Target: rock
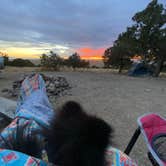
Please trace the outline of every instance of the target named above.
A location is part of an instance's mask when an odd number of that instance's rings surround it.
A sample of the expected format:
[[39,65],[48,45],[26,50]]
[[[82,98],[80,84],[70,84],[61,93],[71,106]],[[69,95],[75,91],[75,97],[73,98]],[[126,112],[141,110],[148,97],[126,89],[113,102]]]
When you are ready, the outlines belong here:
[[[65,77],[59,77],[47,76],[43,74],[41,74],[45,82],[46,88],[47,93],[48,97],[52,96],[56,97],[65,95],[66,94],[68,93],[62,93],[65,91],[70,89],[71,87],[67,81]],[[26,76],[27,76],[29,75],[24,75],[22,76],[21,76],[19,80],[14,81],[12,85],[12,89],[3,89],[2,92],[7,94],[7,96],[12,97],[18,97],[22,81],[24,80]]]

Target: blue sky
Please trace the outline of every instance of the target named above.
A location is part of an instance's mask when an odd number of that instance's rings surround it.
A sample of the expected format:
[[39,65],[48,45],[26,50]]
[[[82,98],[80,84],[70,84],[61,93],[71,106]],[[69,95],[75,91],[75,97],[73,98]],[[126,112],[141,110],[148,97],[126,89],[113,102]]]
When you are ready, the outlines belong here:
[[[69,54],[81,48],[88,48],[95,49],[106,48],[112,45],[113,41],[117,38],[118,34],[125,31],[126,27],[132,24],[131,18],[135,13],[144,9],[151,0],[81,0],[0,0],[0,50],[12,53],[13,48],[13,56],[17,49],[23,49],[22,52],[27,49],[32,49],[34,52],[32,56],[42,53],[51,49],[62,54]],[[159,0],[164,4],[166,4],[166,0]],[[26,50],[30,52],[32,51]]]

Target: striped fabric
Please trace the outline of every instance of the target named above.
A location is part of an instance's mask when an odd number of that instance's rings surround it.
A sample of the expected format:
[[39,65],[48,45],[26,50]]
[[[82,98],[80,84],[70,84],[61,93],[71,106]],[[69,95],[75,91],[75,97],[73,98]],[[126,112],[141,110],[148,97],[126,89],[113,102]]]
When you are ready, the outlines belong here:
[[125,154],[119,150],[115,148],[111,147],[106,151],[106,156],[107,166],[137,166],[137,164],[129,157]]
[[0,149],[0,165],[3,166],[47,166],[47,164],[41,160],[27,155],[19,152],[6,149]]

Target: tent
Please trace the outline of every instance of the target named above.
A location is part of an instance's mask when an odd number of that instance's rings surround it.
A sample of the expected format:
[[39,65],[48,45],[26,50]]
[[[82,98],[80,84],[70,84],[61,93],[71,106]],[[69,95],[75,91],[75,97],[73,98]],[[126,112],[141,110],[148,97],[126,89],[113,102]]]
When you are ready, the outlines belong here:
[[133,63],[131,68],[128,72],[128,75],[131,76],[139,76],[152,75],[153,74],[151,70],[149,70],[149,68],[145,66],[145,64],[141,61],[139,62],[135,62]]

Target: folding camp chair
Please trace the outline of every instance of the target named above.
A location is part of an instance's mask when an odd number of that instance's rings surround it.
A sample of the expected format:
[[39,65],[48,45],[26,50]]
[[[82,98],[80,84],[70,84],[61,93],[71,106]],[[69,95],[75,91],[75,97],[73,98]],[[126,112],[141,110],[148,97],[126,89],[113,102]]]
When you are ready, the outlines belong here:
[[148,114],[138,118],[138,126],[139,126],[136,130],[129,143],[127,147],[124,152],[128,155],[129,155],[140,134],[141,133],[142,133],[145,139],[146,145],[147,143],[148,152],[148,156],[153,166],[166,166],[166,119],[156,114]]

